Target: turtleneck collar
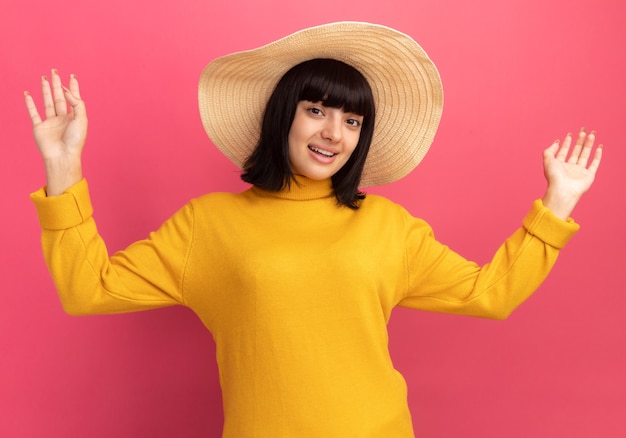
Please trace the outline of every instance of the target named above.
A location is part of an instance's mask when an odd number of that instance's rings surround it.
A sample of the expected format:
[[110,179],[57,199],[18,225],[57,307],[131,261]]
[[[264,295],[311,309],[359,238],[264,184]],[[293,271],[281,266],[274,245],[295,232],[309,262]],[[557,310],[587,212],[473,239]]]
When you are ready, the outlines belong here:
[[295,179],[291,181],[290,187],[284,189],[278,192],[273,192],[254,186],[253,190],[265,196],[269,196],[282,199],[295,200],[309,200],[327,198],[333,196],[332,179],[319,180],[319,181],[310,179],[299,175],[295,175]]

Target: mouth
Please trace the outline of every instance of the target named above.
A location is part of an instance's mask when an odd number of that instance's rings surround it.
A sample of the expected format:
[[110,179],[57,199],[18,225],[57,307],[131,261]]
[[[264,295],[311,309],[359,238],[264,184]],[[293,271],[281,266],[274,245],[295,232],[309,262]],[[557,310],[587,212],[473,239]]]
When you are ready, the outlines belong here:
[[308,146],[309,150],[324,157],[331,158],[338,154],[330,151],[322,149],[312,146]]

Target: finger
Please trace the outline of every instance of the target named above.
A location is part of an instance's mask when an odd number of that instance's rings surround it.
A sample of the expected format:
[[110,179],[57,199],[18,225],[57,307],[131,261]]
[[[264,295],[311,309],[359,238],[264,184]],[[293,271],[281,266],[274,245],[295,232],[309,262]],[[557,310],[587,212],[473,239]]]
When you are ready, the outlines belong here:
[[46,76],[42,76],[42,81],[41,85],[43,98],[44,110],[46,118],[50,118],[56,116],[56,112],[50,84]]
[[64,94],[60,77],[56,69],[52,69],[51,76],[51,81],[55,110],[57,115],[67,115],[67,105]]
[[568,133],[563,141],[561,147],[558,151],[556,155],[556,158],[562,161],[565,161],[567,157],[571,144],[572,140],[572,136],[571,133]]
[[79,99],[81,99],[80,95],[79,84],[77,79],[75,75],[71,73],[70,77],[69,86],[69,90],[71,91],[72,95]]
[[76,117],[86,117],[86,109],[84,103],[80,97],[80,93],[78,85],[78,82],[73,74],[72,74],[70,78],[70,88],[64,88],[65,92],[65,96],[67,100],[71,107],[71,111],[75,114]]
[[595,139],[596,134],[593,130],[586,138],[580,152],[579,157],[576,163],[586,167],[588,164],[589,159]]
[[603,145],[599,145],[596,149],[594,155],[594,156],[588,169],[595,175],[598,169],[601,162],[603,151]]
[[544,150],[544,158],[551,157],[549,158],[554,158],[559,148],[560,139],[556,139],[553,143]]
[[26,107],[30,117],[33,126],[37,125],[42,122],[41,118],[39,114],[33,99],[29,92],[25,90],[24,94]]
[[584,126],[580,131],[577,137],[574,147],[568,160],[568,163],[576,164],[580,162],[581,151],[585,142],[587,136]]
[[71,92],[68,88],[63,87],[67,101],[70,105],[70,112],[76,116],[80,116],[85,114],[84,107],[82,100],[76,98]]

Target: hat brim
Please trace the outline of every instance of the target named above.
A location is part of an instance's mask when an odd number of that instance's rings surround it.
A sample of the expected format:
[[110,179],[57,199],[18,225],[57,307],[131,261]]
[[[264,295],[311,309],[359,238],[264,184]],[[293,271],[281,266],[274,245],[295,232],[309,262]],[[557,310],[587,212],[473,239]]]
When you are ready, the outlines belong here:
[[232,162],[240,168],[256,146],[260,133],[261,120],[269,97],[278,81],[290,68],[306,60],[317,58],[330,58],[342,61],[358,69],[368,81],[372,89],[377,111],[373,141],[364,168],[360,186],[365,187],[389,183],[404,177],[420,163],[433,141],[441,116],[443,105],[443,89],[438,71],[423,49],[409,36],[385,26],[358,22],[339,22],[305,29],[256,49],[234,53],[215,59],[203,70],[199,84],[199,108],[203,125],[210,139]]

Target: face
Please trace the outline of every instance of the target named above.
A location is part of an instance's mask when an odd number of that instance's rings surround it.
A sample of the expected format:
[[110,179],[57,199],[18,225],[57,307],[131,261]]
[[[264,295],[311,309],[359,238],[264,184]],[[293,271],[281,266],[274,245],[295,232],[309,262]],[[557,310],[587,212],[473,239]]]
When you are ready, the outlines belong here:
[[342,168],[348,160],[355,149],[359,140],[363,117],[357,114],[344,112],[342,109],[327,107],[318,102],[300,101],[297,106],[293,122],[289,132],[288,140],[289,146],[289,157],[293,173],[315,180],[321,180],[329,178]]

